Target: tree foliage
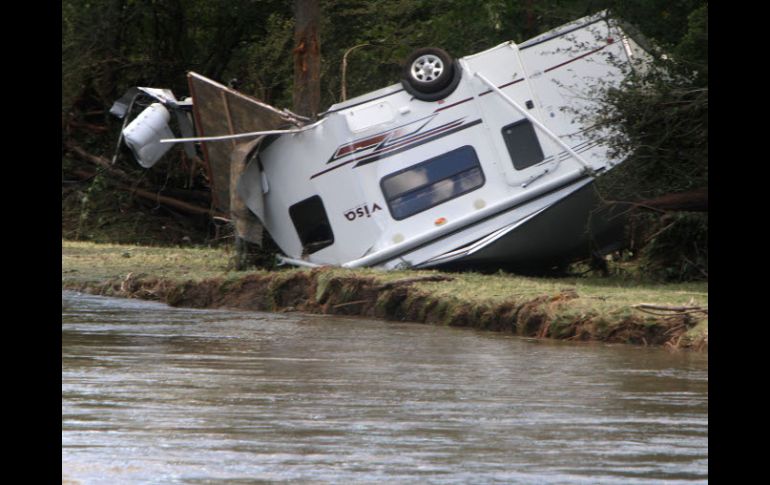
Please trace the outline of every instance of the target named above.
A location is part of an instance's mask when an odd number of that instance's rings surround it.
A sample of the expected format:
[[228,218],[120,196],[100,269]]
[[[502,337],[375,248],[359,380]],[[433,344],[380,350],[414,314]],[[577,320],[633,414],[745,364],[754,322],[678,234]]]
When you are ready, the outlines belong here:
[[[608,199],[631,201],[658,201],[675,193],[702,198],[696,205],[707,208],[708,164],[708,6],[707,2],[683,1],[679,2],[630,2],[617,10],[627,14],[652,5],[649,18],[639,17],[638,27],[647,31],[656,45],[656,60],[650,69],[636,72],[629,76],[620,88],[607,91],[597,122],[612,127],[615,131],[609,142],[614,151],[627,159],[621,166],[599,179],[600,190]],[[643,268],[648,275],[656,275],[667,280],[680,280],[708,278],[708,213],[641,213],[637,211],[632,214],[631,225]]]
[[708,181],[708,90],[707,29],[708,5],[704,4],[692,11],[688,17],[686,28],[680,29],[678,39],[667,31],[667,42],[658,44],[655,61],[650,69],[632,73],[618,89],[609,90],[599,118],[600,122],[617,130],[610,143],[617,154],[627,156],[626,162],[603,181],[603,186],[615,197],[630,199],[645,199],[668,193],[685,191],[706,186]]

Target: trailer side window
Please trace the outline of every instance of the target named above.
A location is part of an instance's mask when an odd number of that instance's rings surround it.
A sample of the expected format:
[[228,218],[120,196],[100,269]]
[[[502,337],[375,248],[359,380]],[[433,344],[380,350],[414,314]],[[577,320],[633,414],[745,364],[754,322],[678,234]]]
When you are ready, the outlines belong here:
[[502,128],[502,134],[506,145],[514,166],[517,170],[521,170],[541,162],[545,158],[542,149],[536,135],[534,127],[529,120],[525,119],[506,126]]
[[393,218],[397,220],[401,220],[481,187],[485,181],[476,152],[471,146],[464,146],[384,177],[381,182],[381,187]]
[[334,240],[333,233],[324,206],[320,197],[316,195],[295,204],[289,208],[289,213],[303,247],[303,253],[307,254],[311,254],[333,244]]

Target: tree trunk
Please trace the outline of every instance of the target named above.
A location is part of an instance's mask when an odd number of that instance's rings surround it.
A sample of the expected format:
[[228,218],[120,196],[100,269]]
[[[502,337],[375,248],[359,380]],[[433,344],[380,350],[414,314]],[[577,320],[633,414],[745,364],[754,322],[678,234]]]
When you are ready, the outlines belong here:
[[294,63],[293,109],[298,114],[315,118],[319,111],[320,99],[320,56],[319,27],[320,12],[318,0],[295,0],[294,7],[295,12]]

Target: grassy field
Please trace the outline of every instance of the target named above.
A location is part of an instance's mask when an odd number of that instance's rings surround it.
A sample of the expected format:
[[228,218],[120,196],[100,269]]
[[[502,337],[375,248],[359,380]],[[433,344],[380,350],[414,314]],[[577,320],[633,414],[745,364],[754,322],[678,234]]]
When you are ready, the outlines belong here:
[[[508,274],[442,273],[435,271],[401,271],[287,268],[274,271],[233,271],[230,266],[230,253],[225,249],[189,247],[155,247],[62,241],[62,287],[103,294],[154,299],[181,306],[230,307],[275,311],[297,310],[311,312],[357,315],[480,328],[531,336],[581,340],[597,340],[708,349],[708,283],[665,284],[640,281],[621,272],[611,277],[534,278]],[[692,308],[689,312],[639,306]]]
[[112,244],[100,244],[85,242],[62,241],[62,282],[92,282],[127,276],[130,273],[144,273],[171,279],[188,279],[197,280],[228,275],[228,264],[229,254],[221,249],[189,247],[158,247]]

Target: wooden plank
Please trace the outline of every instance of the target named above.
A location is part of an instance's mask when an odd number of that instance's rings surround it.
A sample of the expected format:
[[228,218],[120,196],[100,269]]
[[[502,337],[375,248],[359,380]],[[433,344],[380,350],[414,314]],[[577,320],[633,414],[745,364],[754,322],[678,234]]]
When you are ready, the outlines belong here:
[[[299,126],[301,122],[292,116],[276,108],[195,73],[191,72],[187,76],[193,98],[193,107],[198,136],[217,136],[249,132],[282,129]],[[204,155],[215,208],[225,213],[230,212],[231,190],[230,164],[232,152],[236,145],[234,141],[217,141],[215,142],[202,142]]]

